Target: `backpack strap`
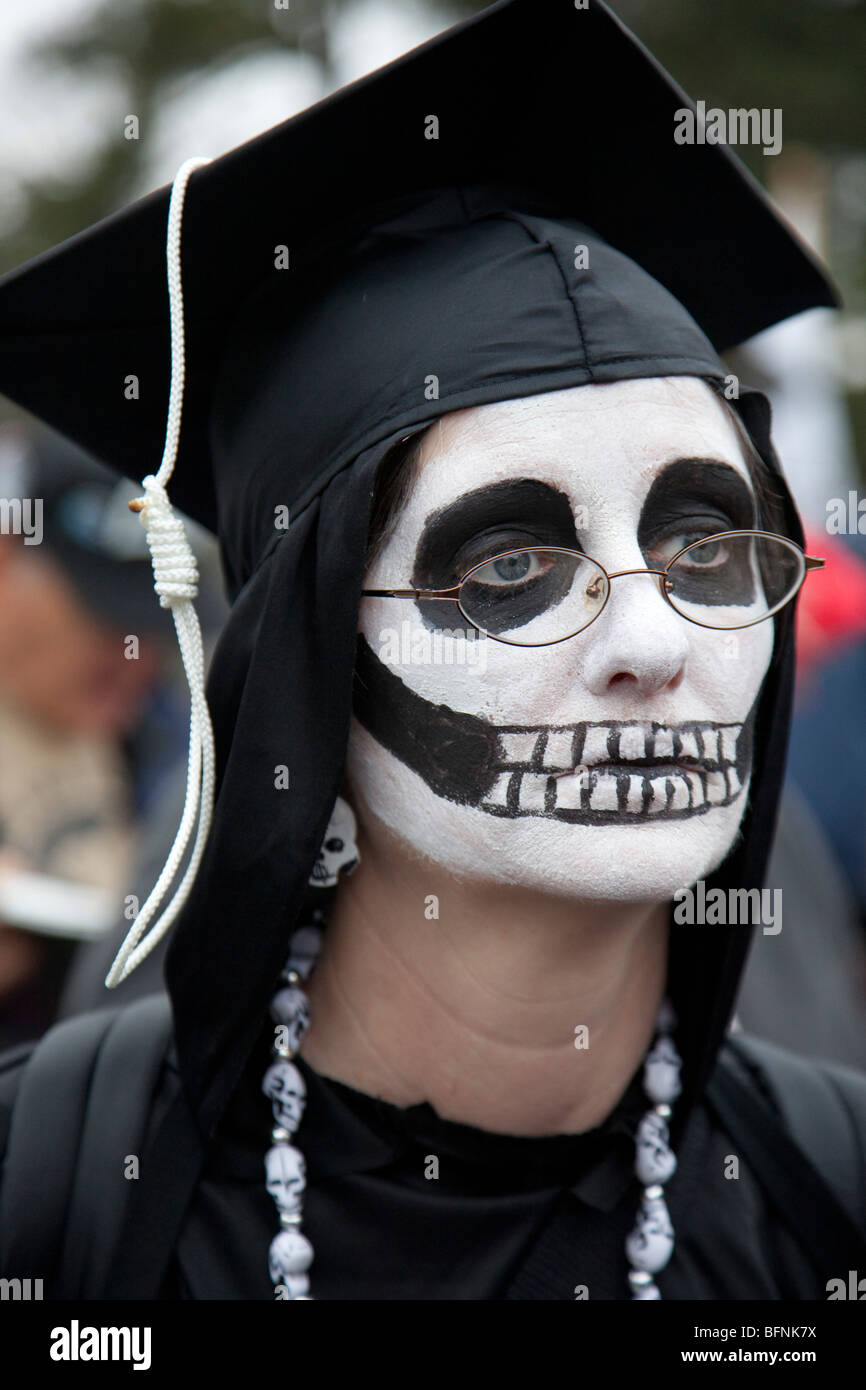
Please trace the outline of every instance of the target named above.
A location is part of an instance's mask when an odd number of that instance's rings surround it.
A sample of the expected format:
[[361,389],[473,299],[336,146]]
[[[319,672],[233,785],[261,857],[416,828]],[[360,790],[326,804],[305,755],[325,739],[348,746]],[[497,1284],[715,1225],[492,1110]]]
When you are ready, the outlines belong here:
[[[705,1096],[727,1132],[740,1149],[770,1203],[774,1207],[815,1264],[823,1280],[833,1278],[862,1261],[866,1250],[866,1228],[860,1208],[862,1197],[849,1189],[850,1177],[863,1163],[846,1105],[832,1087],[827,1087],[814,1062],[774,1048],[790,1065],[776,1069],[776,1059],[765,1057],[765,1043],[735,1035],[726,1039]],[[866,1097],[866,1080],[854,1074]],[[777,1111],[769,1101],[778,1095]],[[813,1160],[823,1163],[823,1176]],[[788,1121],[788,1112],[796,1119],[794,1125]]]
[[103,1272],[116,1240],[134,1181],[128,1177],[127,1155],[140,1156],[150,1105],[172,1029],[168,997],[158,993],[120,1009],[92,1013],[64,1021],[50,1030],[37,1046],[25,1068],[14,1104],[0,1194],[0,1267],[6,1277],[44,1277],[49,1298],[86,1297]]
[[57,1262],[74,1175],[91,1071],[114,1011],[76,1017],[61,1028],[52,1028],[34,1050],[23,1072],[14,1105],[6,1149],[0,1193],[0,1270],[8,1277],[49,1277]]
[[[207,1157],[207,1147],[179,1080],[173,1098],[148,1148],[142,1179],[128,1208],[112,1262],[108,1269],[104,1289],[95,1296],[120,1300],[153,1300],[158,1298]],[[135,1251],[135,1259],[130,1258],[129,1251]]]
[[119,1236],[129,1200],[138,1183],[152,1100],[171,1035],[172,1021],[168,997],[162,993],[145,997],[121,1011],[105,1039],[92,1080],[61,1261],[60,1280],[62,1287],[76,1290],[79,1298],[94,1298],[101,1287]]

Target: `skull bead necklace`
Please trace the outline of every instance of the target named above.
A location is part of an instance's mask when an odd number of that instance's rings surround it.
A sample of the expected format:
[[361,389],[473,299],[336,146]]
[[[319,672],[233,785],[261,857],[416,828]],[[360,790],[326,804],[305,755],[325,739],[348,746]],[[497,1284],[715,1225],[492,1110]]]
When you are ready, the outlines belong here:
[[[306,1085],[294,1061],[311,1018],[303,986],[314,966],[322,943],[321,913],[314,913],[314,920],[295,930],[288,959],[269,1009],[274,1027],[273,1057],[261,1086],[271,1103],[274,1123],[270,1147],[265,1156],[266,1186],[279,1214],[280,1228],[269,1248],[269,1272],[278,1299],[309,1300],[313,1247],[301,1228],[306,1172],[304,1156],[293,1142],[306,1103]],[[673,1036],[677,1021],[670,1002],[665,999],[659,1011],[655,1040],[644,1061],[643,1084],[650,1106],[637,1126],[635,1172],[643,1188],[635,1224],[626,1241],[631,1297],[636,1300],[658,1300],[661,1296],[653,1276],[666,1267],[674,1250],[674,1233],[664,1196],[664,1186],[676,1171],[677,1161],[669,1145],[669,1124],[672,1103],[681,1093],[681,1060]],[[340,873],[351,872],[359,862],[353,811],[339,796],[309,882],[315,888],[335,887]]]

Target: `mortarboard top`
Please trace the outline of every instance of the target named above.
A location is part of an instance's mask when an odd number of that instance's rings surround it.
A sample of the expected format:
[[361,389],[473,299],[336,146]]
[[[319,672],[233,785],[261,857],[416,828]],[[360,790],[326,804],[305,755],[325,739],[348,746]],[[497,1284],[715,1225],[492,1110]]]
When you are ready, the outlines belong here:
[[[824,271],[778,215],[745,167],[724,146],[675,143],[675,111],[692,103],[602,3],[578,10],[570,0],[503,0],[192,174],[184,213],[183,252],[187,369],[181,446],[170,493],[175,504],[213,530],[218,516],[209,459],[208,418],[215,373],[241,303],[276,273],[308,284],[316,267],[332,275],[375,206],[428,188],[497,182],[536,191],[568,218],[579,219],[646,269],[684,305],[719,352],[803,309],[838,302]],[[164,252],[169,190],[162,188],[0,280],[0,390],[123,474],[139,478],[157,468],[164,440],[171,356]],[[123,381],[128,374],[139,376],[139,400],[126,400]],[[288,246],[290,269],[275,271],[277,246]],[[438,139],[427,138],[430,116],[438,120]]]

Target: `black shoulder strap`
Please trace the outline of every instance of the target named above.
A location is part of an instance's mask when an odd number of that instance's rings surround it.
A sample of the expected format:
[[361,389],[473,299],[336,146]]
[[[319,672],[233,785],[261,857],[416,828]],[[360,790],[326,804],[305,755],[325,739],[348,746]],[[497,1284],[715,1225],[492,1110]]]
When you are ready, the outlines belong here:
[[[743,1048],[741,1039],[727,1038],[705,1096],[727,1132],[739,1148],[763,1189],[767,1200],[774,1207],[816,1265],[823,1279],[834,1278],[862,1262],[866,1251],[866,1231],[843,1206],[837,1196],[788,1131],[783,1113],[775,1113],[756,1085],[753,1074],[756,1069],[750,1041]],[[810,1109],[809,1090],[810,1063],[796,1069],[795,1081],[803,1090],[799,1102],[806,1132],[811,1136],[822,1123],[821,1104]],[[846,1118],[843,1109],[831,1122],[831,1132],[840,1133]],[[832,1156],[832,1166],[845,1166],[852,1161],[841,1150]],[[849,1128],[846,1143],[848,1148],[855,1142]]]
[[[107,1276],[104,1289],[95,1296],[120,1300],[152,1300],[158,1297],[207,1156],[207,1148],[182,1087],[179,1083],[172,1101],[148,1147],[142,1179],[126,1212],[122,1231]],[[129,1251],[135,1251],[135,1259],[129,1257]]]
[[152,1099],[171,1034],[171,1014],[167,996],[161,993],[145,997],[121,1011],[105,1039],[88,1096],[88,1113],[82,1138],[61,1261],[61,1286],[77,1291],[77,1297],[94,1298],[101,1289],[120,1234],[128,1203],[140,1180],[142,1153]]
[[75,1170],[90,1077],[102,1041],[115,1016],[115,1010],[79,1016],[50,1031],[37,1046],[25,1068],[15,1099],[3,1168],[3,1182],[0,1191],[0,1270],[5,1277],[46,1277],[56,1267]]
[[83,1015],[56,1025],[39,1044],[24,1071],[14,1105],[0,1193],[0,1266],[6,1277],[44,1276],[49,1297],[84,1297],[99,1280],[111,1255],[135,1179],[129,1157],[139,1157],[151,1100],[172,1029],[168,997],[158,993],[121,1009]]

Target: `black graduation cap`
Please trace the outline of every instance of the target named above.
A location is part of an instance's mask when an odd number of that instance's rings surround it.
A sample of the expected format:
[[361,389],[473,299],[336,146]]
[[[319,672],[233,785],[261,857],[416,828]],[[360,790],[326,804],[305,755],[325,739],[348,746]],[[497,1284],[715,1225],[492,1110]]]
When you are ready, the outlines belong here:
[[[596,0],[580,10],[569,0],[503,0],[194,173],[184,211],[183,264],[188,351],[183,433],[170,495],[177,506],[215,530],[218,510],[208,463],[207,417],[217,366],[240,305],[253,291],[282,275],[308,287],[316,271],[337,273],[348,247],[380,206],[432,187],[499,183],[544,196],[563,218],[578,218],[638,263],[682,303],[720,352],[803,308],[836,302],[824,272],[776,213],[746,168],[721,145],[675,143],[675,112],[693,104],[610,11]],[[169,190],[161,189],[0,280],[0,389],[125,475],[139,478],[156,469],[163,445],[170,362],[165,237]],[[138,399],[127,399],[126,378],[138,377]],[[288,269],[275,269],[279,246],[288,250]]]
[[[202,1131],[212,1131],[255,1045],[342,779],[350,728],[366,535],[376,471],[394,442],[453,409],[591,382],[676,374],[723,379],[718,352],[803,309],[836,302],[829,280],[725,147],[676,143],[677,113],[692,103],[598,0],[502,0],[480,14],[194,173],[187,188],[182,238],[187,374],[179,454],[169,490],[174,504],[219,533],[235,603],[210,667],[207,694],[215,731],[218,794],[203,860],[177,926],[166,966],[181,1074]],[[155,471],[162,456],[171,359],[165,260],[168,191],[162,189],[0,282],[0,389],[116,469],[139,479]],[[678,938],[670,968],[684,1060],[684,1099],[698,1093],[728,1022],[751,928]],[[710,883],[749,888],[762,884],[781,782],[793,672],[792,605],[775,619],[776,646],[756,722],[754,776],[741,838]],[[758,396],[739,401],[764,460],[780,476]],[[291,506],[289,529],[274,528],[273,506]],[[290,769],[290,791],[274,790],[276,764]],[[125,378],[139,377],[139,399],[126,399]],[[173,1163],[177,1144],[166,1129],[165,1163]],[[588,270],[571,254],[578,244],[588,249]],[[791,503],[788,534],[803,538]]]

